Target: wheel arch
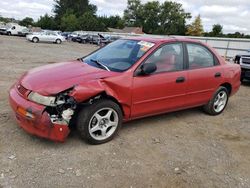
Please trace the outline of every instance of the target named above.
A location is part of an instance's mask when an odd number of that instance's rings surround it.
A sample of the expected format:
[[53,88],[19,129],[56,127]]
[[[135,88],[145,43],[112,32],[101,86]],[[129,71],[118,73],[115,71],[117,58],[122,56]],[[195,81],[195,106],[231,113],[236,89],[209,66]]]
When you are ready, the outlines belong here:
[[96,95],[91,97],[86,100],[81,102],[80,104],[91,104],[97,100],[104,99],[108,99],[114,102],[119,106],[121,110],[123,115],[125,115],[124,109],[123,106],[115,97],[108,94],[106,93],[108,92],[104,91],[100,93],[99,93]]
[[232,85],[230,83],[226,82],[220,85],[221,86],[225,87],[228,91],[228,94],[231,95],[232,89]]

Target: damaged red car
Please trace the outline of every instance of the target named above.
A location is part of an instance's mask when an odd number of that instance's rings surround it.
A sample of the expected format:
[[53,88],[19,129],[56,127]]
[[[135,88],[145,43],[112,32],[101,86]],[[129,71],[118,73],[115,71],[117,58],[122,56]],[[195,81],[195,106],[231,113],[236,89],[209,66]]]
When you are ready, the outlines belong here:
[[82,58],[72,61],[52,64],[33,69],[24,74],[10,90],[9,101],[19,125],[26,131],[34,135],[56,141],[64,141],[70,132],[70,125],[75,125],[81,137],[92,144],[100,144],[111,140],[116,134],[124,121],[195,107],[203,106],[204,111],[211,115],[218,115],[225,109],[229,97],[236,93],[240,86],[240,79],[241,71],[239,65],[227,63],[211,48],[200,42],[183,38],[167,38],[163,39],[145,38],[130,38],[118,40]]

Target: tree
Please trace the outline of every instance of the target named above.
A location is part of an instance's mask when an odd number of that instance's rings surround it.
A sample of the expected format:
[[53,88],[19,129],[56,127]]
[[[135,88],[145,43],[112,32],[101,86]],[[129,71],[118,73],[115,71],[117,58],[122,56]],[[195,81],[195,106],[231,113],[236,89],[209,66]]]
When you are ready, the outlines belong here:
[[2,17],[0,14],[0,22],[6,22],[4,23],[10,22],[10,19],[8,18]]
[[155,33],[155,29],[159,27],[159,17],[160,3],[157,1],[152,1],[154,2],[149,2],[143,5],[142,8],[141,13],[143,20],[142,24],[143,30],[144,32],[152,34]]
[[89,0],[73,0],[75,1],[69,0],[55,0],[55,4],[54,9],[55,17],[57,21],[60,21],[63,16],[67,13],[71,12],[73,14],[77,17],[79,17],[83,15],[83,14],[87,12],[92,12],[90,13],[95,14],[97,10],[97,7],[94,5],[89,3]]
[[98,17],[99,22],[103,23],[105,26],[105,28],[117,28],[121,29],[124,28],[125,23],[124,22],[120,16],[117,15],[115,16],[106,17],[108,16],[102,16]]
[[48,14],[43,15],[45,16],[41,16],[35,25],[42,28],[43,29],[49,29],[53,30],[54,29],[58,29],[58,26],[57,26],[53,17],[48,15]]
[[222,26],[219,24],[215,24],[214,26],[213,24],[212,33],[211,31],[211,36],[215,37],[219,37],[223,36],[223,34],[222,29],[223,31],[223,26]]
[[33,18],[27,17],[25,18],[19,22],[19,24],[26,27],[33,26],[34,22]]
[[91,12],[86,12],[86,13],[82,15],[79,19],[79,26],[81,30],[90,31],[105,31],[105,27],[104,23],[100,22],[95,15],[91,14]]
[[124,12],[124,19],[127,25],[132,26],[138,26],[143,27],[143,31],[147,33],[158,34],[165,34],[184,35],[186,31],[186,20],[191,18],[190,13],[186,13],[182,7],[182,4],[170,1],[166,1],[161,4],[157,1],[149,2],[145,4],[141,4],[141,0],[128,0],[127,8]]
[[182,7],[182,4],[170,1],[165,1],[161,6],[159,16],[160,27],[157,32],[157,33],[161,34],[176,35],[184,35],[186,31],[186,20],[191,18],[191,14],[190,13],[186,13]]
[[187,35],[196,36],[202,36],[203,34],[203,27],[200,15],[198,15],[192,23],[193,24],[189,25],[186,33]]
[[79,28],[78,24],[78,20],[75,15],[69,12],[69,13],[64,14],[62,18],[61,19],[61,23],[60,28],[64,31],[73,31],[78,29]]
[[140,0],[128,0],[127,5],[127,9],[125,9],[124,14],[124,19],[127,25],[132,26],[141,26],[142,22],[141,14],[142,6],[142,5]]

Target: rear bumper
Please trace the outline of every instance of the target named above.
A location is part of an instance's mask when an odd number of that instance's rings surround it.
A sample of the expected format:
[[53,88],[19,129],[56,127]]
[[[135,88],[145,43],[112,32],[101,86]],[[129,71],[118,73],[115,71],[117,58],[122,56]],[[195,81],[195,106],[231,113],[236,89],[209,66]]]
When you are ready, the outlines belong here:
[[[54,141],[63,142],[67,137],[70,131],[67,125],[61,125],[52,123],[48,114],[45,110],[44,112],[45,107],[41,105],[37,104],[36,104],[25,99],[20,95],[14,86],[10,89],[9,98],[9,102],[14,112],[14,114],[19,126],[27,132],[33,135],[44,138]],[[31,114],[32,114],[33,118],[26,116],[23,114],[19,113],[18,109],[21,109],[19,108],[23,109]]]

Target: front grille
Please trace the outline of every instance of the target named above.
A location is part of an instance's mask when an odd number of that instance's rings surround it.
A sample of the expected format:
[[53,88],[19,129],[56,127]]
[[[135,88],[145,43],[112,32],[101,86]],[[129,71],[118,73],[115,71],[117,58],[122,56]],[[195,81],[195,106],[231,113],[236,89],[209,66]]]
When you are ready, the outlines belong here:
[[250,64],[250,58],[243,57],[242,59],[242,63],[245,64]]
[[26,92],[27,94],[28,89],[24,88],[21,84],[18,84],[17,87],[18,92],[22,95],[25,96]]

